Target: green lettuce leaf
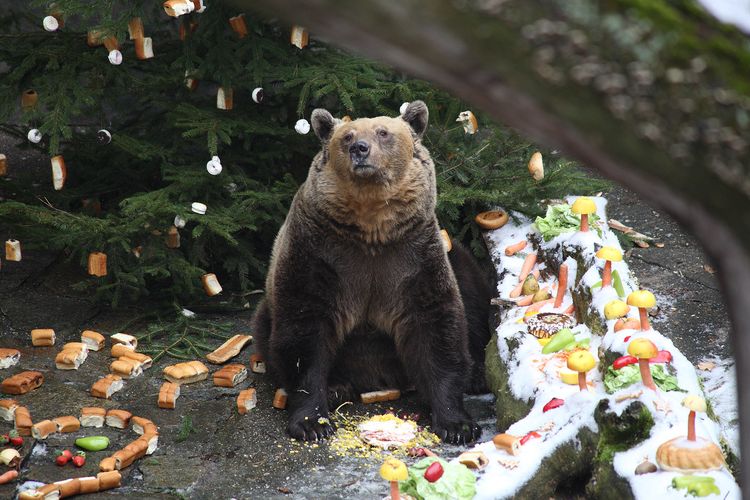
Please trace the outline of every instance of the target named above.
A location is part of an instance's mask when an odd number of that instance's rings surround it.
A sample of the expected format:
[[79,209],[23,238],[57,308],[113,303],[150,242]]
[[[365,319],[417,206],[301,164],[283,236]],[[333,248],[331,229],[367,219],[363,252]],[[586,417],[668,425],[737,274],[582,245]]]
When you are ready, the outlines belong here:
[[[452,499],[469,500],[476,495],[476,479],[473,473],[465,466],[457,463],[452,464],[436,457],[427,457],[408,468],[409,476],[406,480],[399,482],[399,489],[401,493],[408,494],[418,499],[435,500],[448,500]],[[444,470],[443,476],[433,483],[428,482],[424,477],[425,470],[436,460],[440,462]]]
[[[617,370],[610,365],[605,373],[604,382],[606,391],[611,394],[621,389],[641,381],[640,370],[638,364],[629,365]],[[657,387],[664,391],[685,391],[678,386],[677,378],[666,371],[663,364],[652,364],[650,367],[653,379]]]
[[[576,231],[580,226],[580,217],[572,212],[569,204],[561,204],[548,206],[545,217],[537,217],[534,223],[535,228],[542,234],[545,241],[549,241],[562,233]],[[601,236],[601,230],[594,224],[600,218],[595,214],[590,214],[589,219],[590,226],[596,229]]]

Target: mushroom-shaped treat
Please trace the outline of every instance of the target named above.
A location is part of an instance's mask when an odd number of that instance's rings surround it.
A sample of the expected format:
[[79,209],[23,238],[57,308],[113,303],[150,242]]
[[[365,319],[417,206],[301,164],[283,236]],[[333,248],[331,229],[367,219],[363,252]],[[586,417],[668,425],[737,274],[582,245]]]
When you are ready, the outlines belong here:
[[638,308],[640,316],[641,330],[646,331],[650,329],[650,325],[648,319],[648,309],[654,307],[656,304],[655,296],[650,292],[646,290],[638,290],[631,293],[627,298],[627,304]]
[[509,219],[509,215],[504,210],[495,210],[479,213],[475,218],[475,222],[483,229],[491,230],[500,228],[506,224]]
[[623,257],[622,253],[614,247],[604,246],[596,254],[597,258],[605,260],[605,262],[602,279],[602,289],[611,285],[612,279],[612,271],[611,273],[612,262],[621,261]]
[[631,341],[628,347],[628,354],[637,358],[639,363],[640,372],[643,384],[647,387],[655,391],[656,387],[651,374],[649,366],[649,360],[657,356],[658,350],[655,344],[650,340],[643,338],[638,338],[632,341]]
[[694,395],[689,395],[682,400],[682,405],[690,410],[688,418],[688,426],[687,439],[691,441],[696,441],[695,422],[696,412],[700,412],[702,413],[706,412],[706,402],[704,398]]
[[587,391],[586,378],[586,372],[592,369],[596,365],[596,361],[592,354],[587,350],[577,350],[568,355],[567,364],[568,369],[578,372],[578,384],[581,391]]
[[383,479],[390,482],[391,490],[391,500],[400,500],[398,481],[399,482],[407,479],[408,473],[405,463],[395,458],[388,458],[380,468],[380,474]]
[[580,215],[581,220],[580,229],[581,232],[587,232],[589,228],[588,216],[596,212],[596,205],[592,199],[587,197],[578,197],[571,207],[571,211],[575,214]]
[[606,319],[609,320],[617,319],[625,316],[629,312],[630,308],[625,302],[616,299],[607,303],[604,308],[604,314]]
[[688,437],[679,437],[669,440],[658,447],[656,455],[657,464],[664,470],[687,473],[700,472],[719,469],[725,465],[724,458],[720,448],[714,443],[704,438],[696,437],[695,432],[695,412],[706,412],[706,402],[701,396],[689,395],[681,403],[690,410],[688,421]]

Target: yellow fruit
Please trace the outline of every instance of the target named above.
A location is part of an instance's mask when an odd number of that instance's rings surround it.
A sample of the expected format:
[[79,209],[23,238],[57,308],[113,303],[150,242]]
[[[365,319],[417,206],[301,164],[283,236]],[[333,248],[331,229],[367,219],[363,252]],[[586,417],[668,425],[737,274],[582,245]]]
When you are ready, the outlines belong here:
[[546,337],[548,338],[539,338],[537,339],[539,343],[541,346],[545,346],[547,344],[551,341],[551,337]]
[[560,379],[566,384],[573,385],[578,385],[578,372],[569,369],[565,367],[562,367],[559,372]]
[[604,310],[605,319],[610,320],[616,319],[626,315],[631,308],[624,302],[620,300],[612,300],[605,305]]

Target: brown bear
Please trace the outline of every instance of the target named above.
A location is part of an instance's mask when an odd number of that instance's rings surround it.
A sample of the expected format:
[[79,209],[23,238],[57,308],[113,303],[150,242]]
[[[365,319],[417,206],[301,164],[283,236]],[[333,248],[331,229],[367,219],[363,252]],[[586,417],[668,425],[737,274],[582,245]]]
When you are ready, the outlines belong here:
[[[286,219],[275,240],[266,285],[266,293],[253,318],[253,328],[261,355],[267,360],[269,372],[288,392],[289,434],[296,439],[315,440],[329,436],[335,430],[328,419],[329,399],[347,399],[372,390],[415,387],[431,408],[431,430],[452,444],[477,440],[481,431],[463,407],[463,392],[471,385],[475,390],[483,388],[483,352],[489,338],[488,318],[491,287],[468,252],[457,244],[446,254],[435,213],[436,195],[435,169],[429,153],[420,141],[428,123],[428,108],[422,101],[414,101],[396,118],[382,116],[342,122],[321,108],[312,112],[311,124],[323,148],[314,158],[307,179],[295,195]],[[467,311],[472,329],[471,340],[467,325]]]

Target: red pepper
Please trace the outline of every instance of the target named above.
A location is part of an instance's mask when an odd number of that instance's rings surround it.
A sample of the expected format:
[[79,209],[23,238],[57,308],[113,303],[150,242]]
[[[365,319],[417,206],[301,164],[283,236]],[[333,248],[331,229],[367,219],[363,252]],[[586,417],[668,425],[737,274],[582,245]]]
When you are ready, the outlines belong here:
[[617,358],[613,363],[613,369],[618,370],[629,365],[638,363],[638,359],[636,357],[627,355]]
[[660,350],[656,357],[650,359],[648,363],[668,363],[672,361],[672,356],[670,352],[665,350]]
[[628,342],[630,340],[631,336],[627,336],[624,338],[624,342]]
[[436,460],[425,470],[424,477],[428,482],[434,483],[442,477],[444,470],[440,462]]
[[543,410],[543,412],[557,408],[563,405],[565,400],[557,398],[552,398],[548,403],[544,405]]
[[541,436],[538,432],[534,431],[531,431],[520,439],[520,444],[523,445],[530,439],[533,437],[536,438],[540,438]]

